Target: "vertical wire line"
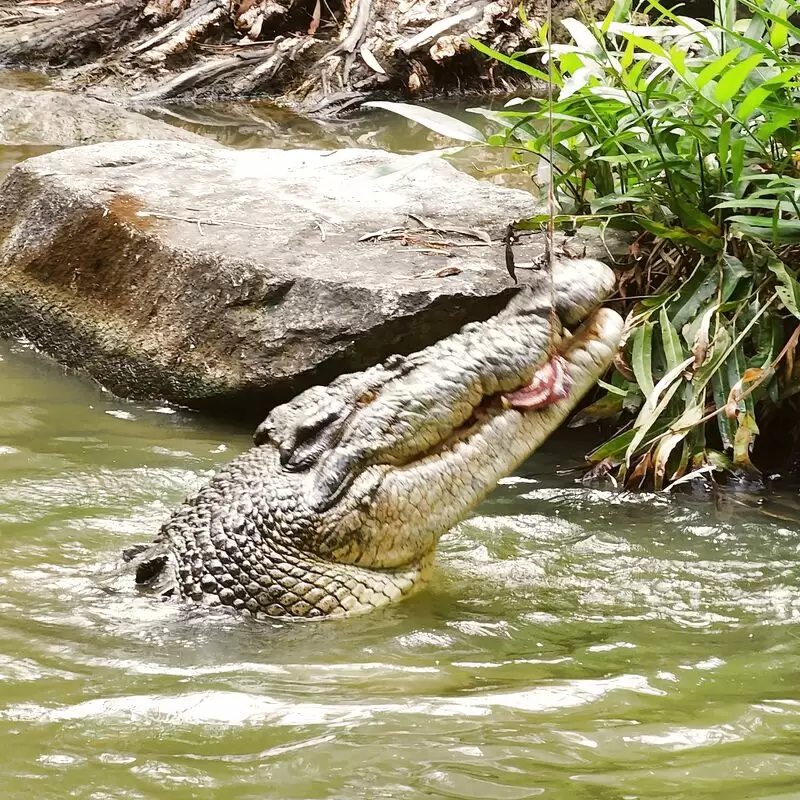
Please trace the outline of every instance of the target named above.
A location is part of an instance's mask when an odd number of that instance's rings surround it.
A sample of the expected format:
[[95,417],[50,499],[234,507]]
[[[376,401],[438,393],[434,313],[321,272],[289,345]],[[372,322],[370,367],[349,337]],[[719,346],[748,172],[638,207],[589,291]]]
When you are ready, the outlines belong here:
[[552,4],[553,0],[548,0],[547,13],[547,31],[546,42],[548,61],[548,150],[548,163],[549,167],[547,196],[548,206],[548,218],[546,248],[546,267],[549,273],[551,318],[553,326],[559,323],[555,308],[555,289],[553,272],[554,258],[554,220],[556,212],[556,204],[554,188],[554,102],[553,98],[554,84],[552,45],[552,25],[553,21]]

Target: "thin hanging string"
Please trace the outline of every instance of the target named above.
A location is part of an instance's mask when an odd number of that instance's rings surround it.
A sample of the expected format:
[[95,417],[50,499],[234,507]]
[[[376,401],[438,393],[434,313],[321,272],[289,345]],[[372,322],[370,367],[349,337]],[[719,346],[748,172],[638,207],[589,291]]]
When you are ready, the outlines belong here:
[[554,187],[554,102],[553,98],[554,86],[554,79],[552,45],[552,0],[548,0],[546,21],[547,27],[546,43],[548,62],[548,131],[549,137],[547,198],[548,202],[548,218],[545,257],[546,268],[549,274],[551,321],[552,326],[560,325],[555,309],[555,288],[553,270],[555,257],[554,252],[556,201]]

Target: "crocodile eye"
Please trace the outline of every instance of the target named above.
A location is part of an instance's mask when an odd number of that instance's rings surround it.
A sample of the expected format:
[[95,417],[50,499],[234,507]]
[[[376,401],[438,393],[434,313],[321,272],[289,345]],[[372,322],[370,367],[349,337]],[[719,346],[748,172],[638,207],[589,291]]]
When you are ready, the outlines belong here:
[[329,408],[323,409],[299,422],[296,426],[288,431],[286,436],[279,446],[280,462],[285,468],[295,471],[305,469],[311,466],[321,454],[334,445],[341,435],[342,428],[350,413],[350,409],[342,403],[335,403]]
[[316,436],[321,430],[336,420],[341,416],[342,408],[324,409],[316,414],[303,420],[294,428],[293,437],[296,445],[301,444]]

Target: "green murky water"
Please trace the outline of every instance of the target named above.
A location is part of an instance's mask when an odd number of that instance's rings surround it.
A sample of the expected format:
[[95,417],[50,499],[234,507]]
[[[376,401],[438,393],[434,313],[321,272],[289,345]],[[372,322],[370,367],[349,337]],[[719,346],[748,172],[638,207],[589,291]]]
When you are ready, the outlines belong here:
[[[354,620],[311,624],[267,625],[154,602],[130,592],[109,596],[97,587],[121,548],[149,538],[174,505],[249,441],[242,432],[174,409],[121,402],[16,343],[0,344],[0,798],[322,798],[340,800],[427,798],[596,798],[604,800],[635,798],[800,798],[800,578],[797,524],[736,502],[621,494],[583,488],[556,468],[583,452],[573,434],[555,439],[442,542],[433,586],[407,603]],[[22,155],[0,148],[0,168]]]
[[0,739],[3,743],[1,796],[107,798],[197,797],[278,798],[787,798],[800,796],[800,577],[797,532],[745,506],[591,491],[554,472],[564,452],[579,452],[580,442],[559,438],[442,542],[437,574],[431,588],[405,604],[354,620],[311,624],[265,625],[154,602],[130,592],[110,597],[96,586],[122,547],[147,538],[176,503],[222,462],[247,445],[247,436],[188,414],[116,400],[20,346],[0,345]]

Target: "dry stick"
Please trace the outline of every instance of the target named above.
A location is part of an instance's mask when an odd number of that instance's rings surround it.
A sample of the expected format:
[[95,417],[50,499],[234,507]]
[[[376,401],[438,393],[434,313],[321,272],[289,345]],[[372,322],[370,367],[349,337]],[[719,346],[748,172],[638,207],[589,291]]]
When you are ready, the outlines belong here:
[[186,32],[190,35],[196,28],[200,33],[225,15],[225,10],[218,0],[208,0],[200,6],[189,7],[170,23],[145,41],[131,47],[130,52],[136,54],[167,43],[171,40],[176,40],[180,34]]
[[180,221],[192,224],[201,225],[230,225],[254,229],[272,230],[269,226],[243,222],[236,220],[230,220],[222,219],[216,220],[207,218],[191,217],[186,217],[159,212],[145,211],[137,211],[135,216],[175,221]]
[[371,15],[371,10],[372,0],[358,0],[355,20],[351,29],[347,36],[336,49],[345,51],[349,53],[354,52],[364,34]]
[[[193,224],[224,225],[228,225],[254,229],[271,230],[275,228],[265,225],[244,222],[237,220],[189,217],[148,210],[141,210],[136,212],[137,217],[150,217],[158,219],[181,221]],[[321,221],[339,229],[343,229],[341,224],[319,212],[300,203],[289,200],[290,203],[300,210],[304,211],[314,218],[315,222]]]

